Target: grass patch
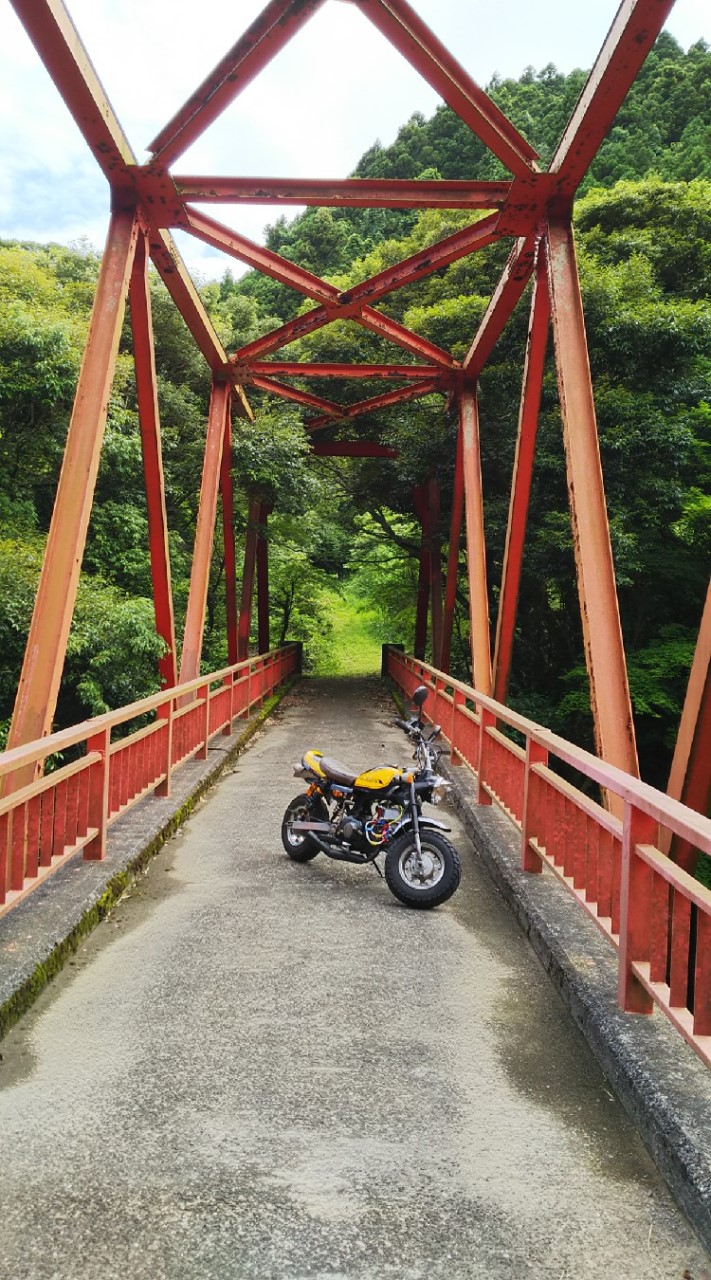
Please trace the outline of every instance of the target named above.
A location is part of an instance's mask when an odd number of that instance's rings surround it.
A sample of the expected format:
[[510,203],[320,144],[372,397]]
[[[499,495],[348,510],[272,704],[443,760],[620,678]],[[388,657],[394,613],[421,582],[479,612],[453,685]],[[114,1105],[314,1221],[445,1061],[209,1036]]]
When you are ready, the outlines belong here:
[[321,609],[330,624],[331,630],[328,646],[317,656],[314,673],[319,676],[362,676],[379,674],[381,663],[381,641],[378,633],[380,621],[378,611],[365,606],[349,592],[347,585],[340,591],[325,591],[322,597]]

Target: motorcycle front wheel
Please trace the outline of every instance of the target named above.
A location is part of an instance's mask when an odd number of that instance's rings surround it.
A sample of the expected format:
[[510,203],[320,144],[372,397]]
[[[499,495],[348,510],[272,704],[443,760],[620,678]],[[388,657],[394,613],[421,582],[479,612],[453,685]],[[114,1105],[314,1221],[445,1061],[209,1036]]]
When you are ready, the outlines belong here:
[[305,862],[314,858],[319,852],[319,847],[309,835],[293,832],[290,824],[296,821],[328,821],[329,815],[327,805],[321,797],[310,797],[304,793],[294,798],[287,807],[282,822],[281,835],[283,846],[288,856],[296,862]]
[[396,898],[407,906],[418,909],[431,909],[447,901],[459,886],[461,875],[461,866],[458,853],[449,841],[438,832],[424,828],[420,830],[421,856],[417,853],[414,832],[410,831],[396,839],[387,851],[384,868],[387,885]]

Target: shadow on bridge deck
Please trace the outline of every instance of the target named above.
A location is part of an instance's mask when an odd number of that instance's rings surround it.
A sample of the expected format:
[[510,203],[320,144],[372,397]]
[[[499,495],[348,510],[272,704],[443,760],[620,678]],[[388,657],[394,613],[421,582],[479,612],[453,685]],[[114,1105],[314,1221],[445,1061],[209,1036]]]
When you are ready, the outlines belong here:
[[0,1272],[14,1278],[89,1277],[365,1280],[439,1278],[708,1278],[711,1267],[511,914],[482,867],[454,811],[450,813],[464,864],[462,887],[449,904],[428,915],[399,906],[373,871],[321,859],[300,867],[281,854],[280,814],[298,787],[290,767],[310,744],[360,766],[406,757],[402,736],[387,724],[393,707],[378,680],[312,680],[297,686],[204,804],[161,853],[3,1044],[0,1130],[3,1134]]

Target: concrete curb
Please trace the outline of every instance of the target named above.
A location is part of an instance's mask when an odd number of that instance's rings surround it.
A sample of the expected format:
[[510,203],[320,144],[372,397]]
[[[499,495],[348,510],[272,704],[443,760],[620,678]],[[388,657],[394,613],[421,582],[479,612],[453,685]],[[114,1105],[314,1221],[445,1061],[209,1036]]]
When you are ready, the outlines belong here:
[[106,860],[99,862],[71,859],[0,921],[0,1040],[29,1007],[77,949],[81,940],[104,918],[171,835],[180,827],[206,791],[212,787],[300,678],[295,676],[266,700],[260,710],[247,721],[240,722],[237,736],[216,736],[211,742],[206,761],[191,760],[178,768],[172,778],[172,796],[162,799],[148,795],[110,828]]
[[441,769],[453,784],[451,799],[484,865],[530,941],[535,953],[559,992],[605,1074],[635,1124],[654,1161],[707,1250],[711,1251],[711,1073],[659,1012],[648,1018],[623,1013],[616,1004],[617,954],[549,871],[537,876],[520,870],[520,841],[508,818],[493,806],[477,807],[476,781],[468,769],[442,764]]

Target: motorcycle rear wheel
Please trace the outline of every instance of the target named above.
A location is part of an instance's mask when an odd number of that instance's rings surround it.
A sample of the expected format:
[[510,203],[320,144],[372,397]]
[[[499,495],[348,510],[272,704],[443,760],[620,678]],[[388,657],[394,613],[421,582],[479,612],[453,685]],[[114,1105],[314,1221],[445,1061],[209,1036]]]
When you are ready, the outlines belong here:
[[282,821],[281,836],[283,846],[287,854],[293,861],[302,863],[313,859],[320,851],[318,846],[309,835],[292,832],[290,824],[295,821],[328,821],[329,815],[327,805],[321,797],[308,795],[304,793],[295,797],[287,807]]
[[461,875],[461,866],[458,853],[451,843],[441,834],[426,828],[420,828],[420,837],[422,855],[421,866],[418,865],[414,832],[410,831],[396,839],[387,851],[384,868],[386,881],[391,891],[398,900],[415,909],[431,909],[447,901],[459,886]]

